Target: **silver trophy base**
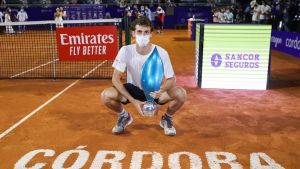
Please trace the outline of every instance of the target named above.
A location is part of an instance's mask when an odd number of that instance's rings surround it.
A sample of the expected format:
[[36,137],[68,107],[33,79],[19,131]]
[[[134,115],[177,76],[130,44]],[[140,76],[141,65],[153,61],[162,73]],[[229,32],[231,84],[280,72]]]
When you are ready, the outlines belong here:
[[156,115],[158,110],[157,108],[157,104],[154,102],[148,102],[148,101],[143,105],[142,109],[144,116],[151,117],[155,116]]

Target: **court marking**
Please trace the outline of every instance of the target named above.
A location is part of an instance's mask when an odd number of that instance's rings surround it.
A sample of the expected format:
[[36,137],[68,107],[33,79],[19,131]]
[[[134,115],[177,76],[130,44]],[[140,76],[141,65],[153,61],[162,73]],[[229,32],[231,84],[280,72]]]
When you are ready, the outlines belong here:
[[40,110],[57,98],[65,92],[76,84],[79,80],[77,80],[71,84],[64,89],[60,92],[44,103],[34,110],[29,114],[23,118],[18,122],[16,123],[12,126],[2,133],[0,135],[0,140],[10,132],[16,128],[31,117],[32,116],[38,112]]
[[[241,48],[214,48],[208,47],[205,49],[218,50],[228,50],[233,51],[231,50],[244,51],[253,51],[253,49],[249,48],[239,49]],[[269,49],[254,49],[258,51],[258,50],[261,51],[269,51]]]
[[13,78],[24,74],[35,70],[41,67],[45,66],[54,62],[58,61],[60,59],[55,59],[57,60],[46,62],[48,63],[43,64],[28,70],[22,72],[18,74],[16,74],[10,77],[11,78]]
[[[71,84],[64,89],[60,92],[41,105],[26,116],[12,126],[2,133],[0,135],[0,140],[24,122],[34,115],[40,110],[46,106],[61,95],[76,84],[77,82],[78,84],[79,80],[77,80]],[[99,64],[80,78],[84,79],[87,76],[93,72],[105,63],[108,61],[106,60]]]
[[82,80],[83,79],[93,72],[105,63],[108,61],[106,60],[102,62],[94,68],[88,72],[84,75],[82,76]]

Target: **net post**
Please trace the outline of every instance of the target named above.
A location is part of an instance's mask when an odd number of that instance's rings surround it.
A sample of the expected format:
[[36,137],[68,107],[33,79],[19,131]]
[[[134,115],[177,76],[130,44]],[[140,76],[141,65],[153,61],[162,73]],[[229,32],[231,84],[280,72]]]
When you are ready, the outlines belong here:
[[130,23],[131,25],[130,21],[131,23],[130,17],[126,16],[125,19],[125,38],[126,40],[125,41],[126,45],[130,45],[131,43],[130,28]]
[[53,66],[53,79],[56,80],[56,70],[55,55],[55,48],[54,35],[53,28],[53,24],[50,24],[51,39],[52,54],[52,60],[53,64],[52,62]]
[[205,26],[204,24],[200,24],[200,32],[199,37],[200,35],[199,39],[200,43],[199,41],[199,54],[198,58],[199,60],[198,65],[199,63],[198,68],[198,86],[201,87],[202,85],[202,77],[203,61],[203,55],[204,39],[204,34]]
[[119,31],[118,30],[119,36],[119,50],[121,48],[123,44],[122,43],[122,27],[123,19],[120,20],[122,21],[117,22],[117,27]]

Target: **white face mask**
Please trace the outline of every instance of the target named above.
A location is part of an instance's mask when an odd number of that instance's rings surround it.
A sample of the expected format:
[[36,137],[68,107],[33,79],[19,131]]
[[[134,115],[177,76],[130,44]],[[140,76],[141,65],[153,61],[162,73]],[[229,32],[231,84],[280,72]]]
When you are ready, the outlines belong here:
[[137,44],[141,47],[143,47],[147,46],[148,42],[149,44],[150,39],[150,35],[136,35],[136,40]]

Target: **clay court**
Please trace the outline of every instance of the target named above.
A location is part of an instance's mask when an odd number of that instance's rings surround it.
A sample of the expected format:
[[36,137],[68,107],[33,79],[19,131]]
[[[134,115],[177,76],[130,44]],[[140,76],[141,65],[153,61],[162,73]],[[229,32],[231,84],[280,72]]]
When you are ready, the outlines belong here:
[[[255,168],[255,166],[273,166],[271,168],[299,169],[300,151],[300,59],[272,50],[271,67],[271,77],[269,83],[269,90],[238,90],[202,89],[196,86],[194,80],[194,62],[195,42],[188,39],[187,30],[167,30],[162,34],[154,34],[152,38],[153,42],[165,48],[169,53],[177,78],[177,85],[184,86],[189,96],[183,108],[174,116],[174,123],[178,134],[174,137],[165,136],[159,125],[160,116],[166,111],[166,106],[161,107],[158,116],[150,118],[140,116],[131,105],[126,106],[135,119],[123,135],[114,135],[110,132],[118,117],[100,102],[100,93],[103,89],[112,85],[110,79],[98,80],[72,79],[58,80],[26,79],[0,80],[0,169],[21,168],[25,166],[29,168],[39,163],[46,168],[66,168],[77,165],[87,168],[121,168],[117,165],[112,166],[110,162],[120,164],[124,168],[146,168],[158,166],[165,168],[176,168],[176,161],[171,154],[179,152],[190,153],[190,160],[187,155],[182,155],[180,159],[181,168],[218,168],[218,164],[211,163],[216,156],[220,161],[225,160],[230,156],[235,158],[229,160],[231,165],[220,162],[222,169],[238,167],[247,168]],[[145,154],[141,164],[138,159],[138,154]],[[255,158],[255,153],[260,153],[260,158]],[[40,150],[40,153],[34,154],[34,150]],[[77,151],[85,153],[79,156]],[[115,160],[102,160],[106,158]],[[87,72],[91,69],[83,69]],[[31,156],[27,155],[32,152]]]

